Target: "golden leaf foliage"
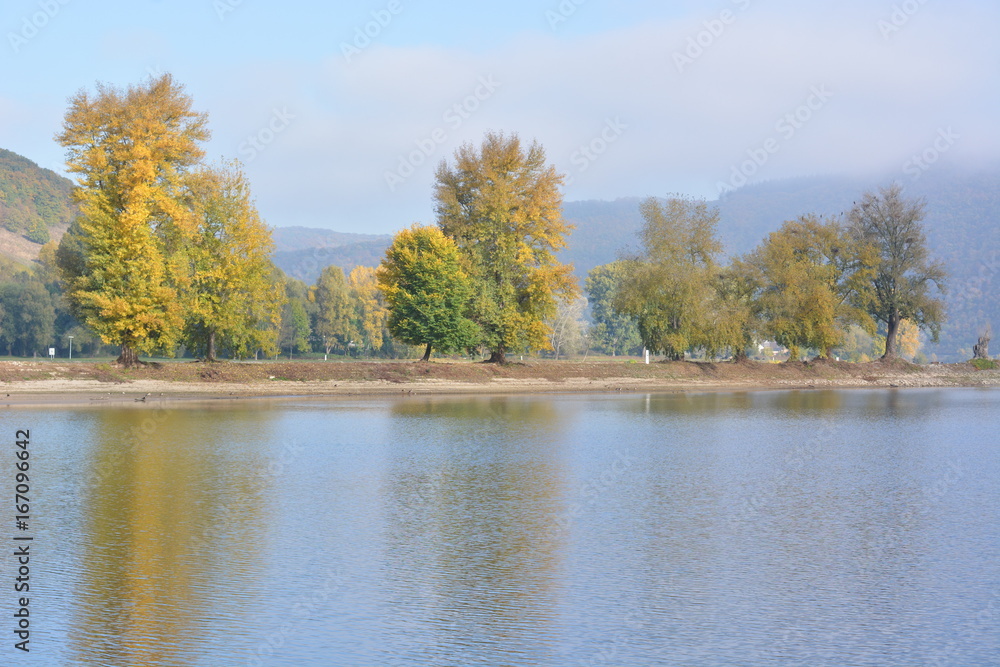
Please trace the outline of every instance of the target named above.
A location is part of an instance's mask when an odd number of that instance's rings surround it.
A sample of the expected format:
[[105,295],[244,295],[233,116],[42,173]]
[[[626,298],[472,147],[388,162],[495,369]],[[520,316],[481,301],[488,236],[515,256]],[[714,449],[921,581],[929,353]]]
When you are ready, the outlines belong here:
[[544,149],[536,142],[525,148],[517,136],[491,132],[486,134],[479,148],[467,143],[456,151],[453,166],[443,161],[436,173],[435,199],[438,223],[445,235],[453,239],[461,252],[474,286],[469,316],[481,327],[484,344],[492,351],[492,361],[504,362],[507,350],[548,349],[550,329],[544,322],[555,315],[557,299],[573,298],[579,291],[570,266],[559,264],[554,253],[563,247],[571,227],[564,222],[561,212],[562,197],[559,188],[564,179],[552,166],[546,165]]
[[372,354],[383,347],[383,331],[385,330],[388,313],[383,296],[378,287],[375,267],[356,266],[348,275],[348,287],[355,307],[353,328],[360,337],[360,346]]
[[850,325],[855,324],[874,333],[874,322],[861,305],[870,299],[870,285],[875,259],[869,246],[855,242],[837,220],[822,220],[813,216],[803,216],[796,220],[786,222],[747,257],[746,261],[756,272],[756,280],[760,288],[757,305],[762,319],[764,335],[789,348],[793,360],[807,348],[816,348],[822,357],[828,357],[832,348],[842,343]]
[[902,357],[908,360],[912,361],[920,351],[922,344],[920,327],[915,323],[908,319],[903,319],[900,323],[898,334],[898,340],[899,352]]
[[183,314],[165,254],[164,238],[192,227],[193,217],[182,201],[185,174],[204,156],[199,143],[208,139],[207,115],[193,111],[190,99],[168,74],[125,90],[99,84],[96,96],[83,90],[72,98],[57,140],[67,151],[67,165],[79,184],[73,194],[80,208],[79,228],[83,263],[81,272],[64,276],[68,297],[85,323],[106,342],[122,345],[121,362],[129,366],[137,361],[137,353],[171,349],[180,338]]
[[218,349],[238,358],[247,358],[260,349],[266,356],[276,353],[278,332],[285,295],[282,285],[272,279],[273,267],[269,258],[274,248],[271,234],[252,202],[249,184],[237,161],[221,167],[201,169],[188,177],[188,205],[195,212],[193,226],[178,238],[179,247],[170,254],[186,316],[184,341],[195,353],[214,361]]

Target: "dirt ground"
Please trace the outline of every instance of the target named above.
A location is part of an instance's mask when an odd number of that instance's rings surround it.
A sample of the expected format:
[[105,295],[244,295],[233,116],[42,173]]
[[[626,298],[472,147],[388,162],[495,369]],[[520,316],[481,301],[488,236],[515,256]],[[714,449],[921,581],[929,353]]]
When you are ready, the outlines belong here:
[[29,360],[0,362],[0,405],[113,402],[139,402],[184,399],[266,397],[380,395],[426,393],[494,393],[747,390],[882,387],[1000,386],[1000,370],[981,371],[968,364],[935,364],[920,366],[905,362],[860,364],[822,360],[776,364],[760,362],[727,363],[661,362],[648,365],[634,361],[546,361],[514,362],[503,366],[470,362],[358,361],[224,362],[210,363],[188,362],[153,363],[137,369],[120,369],[106,363]]

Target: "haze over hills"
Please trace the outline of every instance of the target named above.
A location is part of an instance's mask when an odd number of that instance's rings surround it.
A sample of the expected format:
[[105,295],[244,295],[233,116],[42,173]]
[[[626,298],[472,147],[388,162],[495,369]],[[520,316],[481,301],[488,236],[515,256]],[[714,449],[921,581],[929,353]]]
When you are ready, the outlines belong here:
[[316,282],[323,268],[330,265],[338,265],[348,274],[355,266],[376,266],[380,263],[385,250],[391,242],[391,236],[385,235],[346,233],[323,229],[295,226],[291,227],[277,227],[273,229],[273,238],[275,243],[274,264],[288,275],[311,284]]
[[[996,298],[1000,285],[1000,165],[974,170],[937,166],[903,184],[906,197],[923,197],[927,203],[924,225],[932,255],[945,263],[949,276],[947,300],[949,319],[943,330],[941,344],[927,349],[947,361],[966,359],[980,330],[988,323],[1000,333],[1000,310]],[[746,253],[785,221],[809,213],[832,216],[846,212],[865,190],[881,184],[843,177],[810,177],[752,184],[725,194],[715,203],[720,209],[719,235],[729,255]],[[36,239],[61,237],[71,218],[70,181],[10,151],[0,150],[0,256],[25,264],[36,258],[42,245]],[[642,221],[639,211],[640,196],[607,201],[573,201],[564,204],[564,218],[575,226],[559,259],[572,264],[581,283],[589,270],[636,249]],[[357,265],[374,266],[379,264],[392,238],[388,235],[356,234],[302,226],[274,228],[274,263],[292,277],[314,284],[324,266],[339,265],[347,272]]]
[[[944,263],[949,277],[946,298],[948,319],[942,330],[940,345],[927,345],[928,354],[936,354],[943,362],[970,359],[972,345],[987,323],[1000,332],[1000,304],[996,298],[1000,290],[1000,166],[973,170],[938,167],[923,173],[919,179],[903,181],[904,196],[923,198],[926,202],[924,226],[931,255]],[[891,182],[874,183],[843,177],[815,177],[759,183],[728,192],[715,203],[720,211],[719,235],[729,255],[746,254],[786,220],[810,213],[822,216],[838,216],[848,211],[863,192]],[[606,202],[573,202],[565,204],[565,217],[577,226],[560,258],[575,265],[575,273],[582,278],[592,267],[613,260],[630,247],[635,249],[642,220],[638,210],[639,197]]]

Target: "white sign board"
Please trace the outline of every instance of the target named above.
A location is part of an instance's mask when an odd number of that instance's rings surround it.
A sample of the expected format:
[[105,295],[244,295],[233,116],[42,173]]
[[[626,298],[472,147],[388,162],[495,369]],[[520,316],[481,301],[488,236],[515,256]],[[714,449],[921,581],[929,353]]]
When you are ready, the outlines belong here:
[[49,348],[49,354],[50,358],[54,358],[55,356],[56,351],[55,348]]

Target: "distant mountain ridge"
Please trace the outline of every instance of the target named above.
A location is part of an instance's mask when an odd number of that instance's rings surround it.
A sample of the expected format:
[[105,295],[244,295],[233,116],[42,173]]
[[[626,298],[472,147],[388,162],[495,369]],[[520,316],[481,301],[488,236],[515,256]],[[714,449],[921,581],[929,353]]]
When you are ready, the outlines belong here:
[[340,232],[327,229],[313,228],[300,226],[272,227],[272,237],[274,241],[276,252],[292,252],[314,248],[325,247],[334,248],[353,244],[384,240],[391,237],[387,235],[367,234]]
[[272,228],[272,234],[275,244],[275,251],[272,257],[273,263],[288,275],[310,284],[315,283],[323,269],[330,265],[339,265],[347,274],[356,266],[377,266],[391,242],[391,235],[380,235],[336,232],[331,230],[295,226]]
[[[926,200],[924,226],[931,255],[944,263],[949,276],[946,300],[948,319],[941,333],[941,343],[925,348],[945,362],[970,359],[972,346],[982,329],[989,324],[996,333],[1000,328],[1000,165],[976,169],[937,167],[923,173],[919,179],[902,181],[905,196]],[[720,210],[719,236],[730,256],[748,252],[785,221],[810,213],[822,216],[838,216],[847,212],[865,191],[889,184],[893,179],[873,182],[841,177],[810,177],[752,184],[728,193],[712,203]],[[577,226],[561,256],[562,261],[574,264],[576,275],[581,278],[594,266],[613,260],[629,247],[635,248],[642,223],[638,198],[607,202],[597,201],[569,202],[564,207],[565,218]]]

